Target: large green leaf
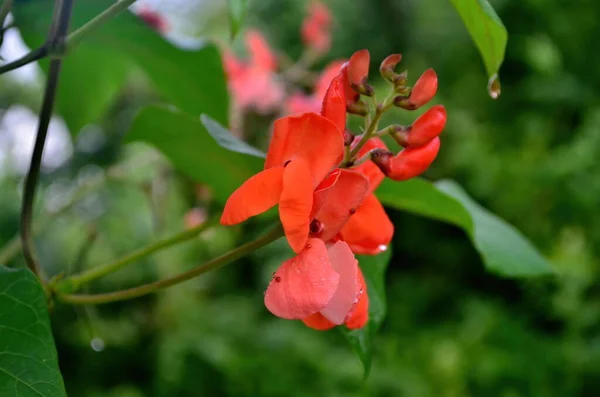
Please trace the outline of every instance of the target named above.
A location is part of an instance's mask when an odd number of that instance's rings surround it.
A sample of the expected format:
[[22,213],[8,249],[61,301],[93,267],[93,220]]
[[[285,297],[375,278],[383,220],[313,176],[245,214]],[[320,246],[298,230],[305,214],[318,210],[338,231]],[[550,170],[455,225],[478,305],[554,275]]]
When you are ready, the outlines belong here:
[[[165,100],[194,115],[205,113],[222,123],[227,123],[228,101],[225,78],[219,53],[213,45],[207,45],[191,50],[185,50],[174,46],[130,12],[125,11],[85,38],[79,46],[71,50],[65,60],[57,102],[58,112],[64,116],[73,134],[77,133],[83,125],[97,120],[107,109],[122,87],[128,72],[133,64],[145,73]],[[47,34],[54,0],[22,0],[16,2],[14,9],[15,21],[28,45],[35,48],[43,43]],[[71,31],[80,27],[115,2],[107,0],[78,0],[74,6]]]
[[369,300],[369,320],[366,326],[357,330],[349,330],[344,327],[338,327],[349,342],[352,348],[358,356],[363,364],[365,376],[368,376],[371,366],[371,360],[373,352],[373,345],[374,339],[385,317],[387,309],[385,290],[385,272],[391,257],[391,251],[389,248],[386,252],[373,256],[361,255],[357,257],[367,285],[367,289]]
[[[207,129],[200,119],[172,107],[150,106],[139,112],[125,138],[126,142],[141,141],[151,144],[161,151],[172,163],[175,167],[199,182],[205,183],[212,188],[217,199],[223,201],[240,185],[250,177],[261,170],[264,160],[260,156],[261,152],[238,141],[238,152],[230,150],[236,141],[234,137],[222,138],[227,131],[206,116],[202,116],[204,123],[211,126],[212,134],[221,134],[220,141],[228,141],[229,148],[223,147]],[[256,152],[254,156],[250,156],[246,153],[252,149]]]
[[497,14],[487,0],[450,0],[460,15],[469,33],[476,45],[482,57],[489,77],[492,77],[497,74],[503,61],[508,37],[506,29]]
[[413,179],[405,182],[384,181],[377,191],[378,198],[387,206],[421,215],[453,224],[463,229],[468,235],[481,256],[486,267],[489,271],[503,276],[514,277],[537,276],[553,273],[552,267],[534,247],[523,234],[514,227],[479,205],[455,182],[447,180],[431,183],[421,179]]
[[67,397],[59,369],[56,350],[50,327],[45,296],[40,284],[30,271],[26,269],[15,270],[0,266],[0,396],[39,397]]

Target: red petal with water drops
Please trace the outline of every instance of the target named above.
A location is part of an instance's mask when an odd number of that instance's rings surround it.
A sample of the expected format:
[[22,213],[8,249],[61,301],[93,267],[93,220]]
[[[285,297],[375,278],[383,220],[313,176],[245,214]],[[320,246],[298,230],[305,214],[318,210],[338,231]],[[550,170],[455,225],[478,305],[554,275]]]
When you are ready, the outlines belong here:
[[374,255],[386,250],[393,237],[394,231],[394,226],[387,215],[382,205],[374,194],[369,194],[359,207],[354,215],[352,215],[341,231],[341,236],[342,240],[346,241],[355,254],[363,254]]
[[357,274],[357,282],[360,287],[357,303],[350,312],[345,322],[346,327],[350,329],[359,329],[365,326],[369,319],[369,300],[367,290],[367,286],[363,276],[362,272],[359,267]]
[[264,301],[268,310],[276,316],[287,319],[303,319],[322,310],[332,299],[339,285],[340,276],[330,264],[325,244],[320,239],[310,239],[305,249],[296,256],[284,262],[276,272],[266,291]]
[[320,312],[326,318],[337,325],[342,324],[352,308],[356,303],[360,287],[357,282],[358,263],[352,252],[346,243],[342,241],[338,241],[329,247],[327,251],[330,262],[335,271],[340,275],[339,285],[332,299]]

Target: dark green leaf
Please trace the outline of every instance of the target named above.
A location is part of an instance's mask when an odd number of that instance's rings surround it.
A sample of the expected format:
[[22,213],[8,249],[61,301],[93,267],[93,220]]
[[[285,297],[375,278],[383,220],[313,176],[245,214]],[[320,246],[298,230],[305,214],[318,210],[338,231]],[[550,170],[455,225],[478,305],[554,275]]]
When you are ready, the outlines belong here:
[[507,32],[502,22],[492,7],[487,0],[450,0],[460,15],[469,33],[476,45],[482,57],[489,77],[491,77],[497,74],[504,58],[507,41]]
[[[57,101],[57,109],[64,117],[73,134],[77,133],[82,126],[95,121],[103,115],[122,87],[128,72],[134,65],[145,73],[165,100],[194,115],[207,114],[223,124],[227,123],[228,101],[225,78],[219,53],[213,45],[207,45],[191,50],[185,50],[174,46],[130,12],[125,11],[83,40],[81,44],[70,52],[65,59]],[[18,1],[14,8],[15,21],[28,45],[33,48],[43,44],[47,34],[54,1],[45,0]],[[75,2],[71,32],[81,26],[115,2],[107,0],[79,0]]]
[[66,397],[63,381],[59,370],[56,350],[51,332],[45,297],[42,287],[30,271],[26,269],[15,270],[0,266],[0,396],[39,397]]
[[522,233],[472,200],[456,182],[446,180],[433,184],[421,179],[413,179],[405,182],[384,181],[377,191],[377,195],[385,205],[453,224],[463,229],[468,235],[481,256],[486,267],[489,271],[503,276],[516,277],[536,276],[554,273],[552,267],[533,246]]
[[[198,181],[206,184],[211,187],[218,199],[225,201],[232,192],[250,177],[261,170],[263,165],[263,158],[246,155],[250,147],[245,148],[246,152],[231,151],[221,146],[213,136],[206,129],[199,117],[195,117],[171,107],[151,106],[141,110],[136,117],[130,130],[124,139],[128,142],[139,141],[150,143],[163,153],[172,163],[176,168]],[[213,121],[205,117],[204,121],[211,125],[211,128],[220,127]],[[235,138],[231,137],[228,143],[235,142]],[[224,134],[222,130],[219,134],[222,139]],[[255,149],[255,155],[262,153]]]
[[244,21],[248,4],[248,0],[227,0],[230,25],[231,39],[233,40],[239,31],[240,28]]
[[201,121],[207,130],[220,146],[232,151],[257,157],[265,158],[265,153],[232,135],[230,131],[227,130],[218,123],[206,115],[201,115]]
[[378,255],[372,256],[361,255],[357,256],[362,271],[366,281],[369,300],[369,320],[366,326],[361,329],[355,330],[349,330],[344,327],[338,327],[345,336],[363,364],[365,377],[369,374],[371,366],[371,360],[373,352],[373,343],[376,335],[385,317],[387,309],[385,290],[385,272],[391,257],[391,251],[389,248],[387,251]]

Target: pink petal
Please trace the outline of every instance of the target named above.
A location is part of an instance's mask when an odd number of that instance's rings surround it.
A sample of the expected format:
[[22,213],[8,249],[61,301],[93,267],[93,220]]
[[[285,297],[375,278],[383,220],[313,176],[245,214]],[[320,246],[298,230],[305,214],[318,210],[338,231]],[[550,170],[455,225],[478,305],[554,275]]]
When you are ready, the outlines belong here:
[[287,319],[303,319],[322,310],[331,300],[335,294],[340,282],[340,276],[330,264],[326,247],[323,241],[316,239],[309,239],[305,249],[296,256],[284,262],[275,274],[266,291],[264,301],[268,310],[276,316]]
[[339,241],[329,247],[327,251],[331,265],[339,275],[339,285],[333,297],[326,307],[320,311],[322,315],[333,323],[337,325],[343,324],[346,317],[356,303],[360,288],[360,286],[357,281],[358,263],[348,245],[344,241]]

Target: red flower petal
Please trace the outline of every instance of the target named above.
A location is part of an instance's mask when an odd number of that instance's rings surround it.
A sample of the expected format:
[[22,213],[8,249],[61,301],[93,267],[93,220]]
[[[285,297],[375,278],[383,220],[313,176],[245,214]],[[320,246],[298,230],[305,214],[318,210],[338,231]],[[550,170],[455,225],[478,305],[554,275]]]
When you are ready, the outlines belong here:
[[314,214],[313,218],[318,220],[323,226],[322,232],[319,235],[325,242],[335,237],[350,217],[357,209],[367,194],[368,188],[368,182],[364,176],[357,172],[349,170],[342,169],[338,178],[334,185],[328,189],[322,190],[315,192],[314,202],[318,203],[320,207],[318,211]]
[[336,60],[328,64],[320,75],[316,84],[314,93],[321,101],[325,96],[326,92],[334,78],[336,78],[341,72],[342,67],[345,62],[341,60]]
[[313,181],[313,188],[319,184],[337,163],[339,158],[343,155],[343,138],[338,129],[331,121],[324,117],[315,113],[307,113],[300,115],[294,115],[281,118],[275,121],[273,135],[265,162],[265,169],[282,165],[287,161],[296,158],[303,158],[308,163]]
[[331,82],[327,90],[323,99],[321,114],[332,122],[337,126],[339,133],[343,135],[346,127],[346,100],[343,85],[343,76],[339,73]]
[[302,320],[305,325],[316,330],[320,330],[322,331],[330,329],[336,326],[326,318],[320,313],[316,313],[303,319]]
[[339,285],[331,301],[320,312],[326,318],[337,325],[341,325],[355,304],[360,288],[357,282],[358,261],[355,258],[352,252],[346,243],[342,241],[338,241],[328,248],[327,252],[330,262],[334,269],[340,276]]
[[359,291],[358,300],[356,304],[348,315],[345,324],[347,328],[352,329],[358,329],[364,327],[368,321],[369,317],[369,311],[368,313],[369,304],[369,300],[367,290],[367,286],[363,276],[362,272],[359,267],[357,274],[357,282],[360,287]]
[[334,270],[329,261],[325,244],[320,239],[310,239],[305,249],[296,256],[284,262],[276,272],[266,291],[264,301],[268,310],[276,316],[287,319],[303,319],[320,311],[330,302],[338,287],[340,277]]
[[426,145],[414,148],[407,148],[391,159],[389,165],[390,171],[386,175],[392,179],[401,181],[410,179],[419,175],[426,171],[435,159],[439,150],[440,145],[440,141],[439,137],[436,137]]
[[253,176],[238,188],[227,200],[220,222],[224,225],[231,225],[240,223],[251,217],[266,211],[275,205],[279,201],[282,190],[283,184],[284,167],[276,167],[261,172]]
[[370,55],[368,49],[363,49],[354,53],[350,58],[348,64],[348,78],[350,83],[357,86],[362,84],[363,80],[368,76],[370,59]]
[[437,91],[438,81],[436,73],[433,69],[428,69],[423,73],[415,84],[411,92],[409,99],[410,104],[415,108],[419,108],[431,100],[435,95]]
[[355,254],[367,254],[372,255],[377,254],[385,250],[391,241],[394,231],[394,226],[388,217],[383,207],[374,194],[370,194],[365,199],[342,229],[340,233],[342,240],[346,241]]
[[313,190],[312,181],[307,163],[301,158],[296,158],[287,165],[283,174],[283,185],[281,195],[279,201],[279,212],[284,231],[289,244],[295,252],[299,252],[303,250],[308,239],[310,223],[310,217],[313,201]]
[[[370,161],[368,161],[352,169],[363,174],[369,180],[369,192],[373,192],[385,178],[385,174],[381,171],[377,165]],[[372,150],[378,148],[387,150],[387,146],[379,137],[369,139],[358,154],[359,158],[365,155]]]
[[407,139],[408,147],[417,147],[422,146],[430,142],[431,140],[440,135],[444,128],[446,123],[447,115],[444,106],[440,105],[435,105],[419,117],[417,119],[412,125],[408,134]]

